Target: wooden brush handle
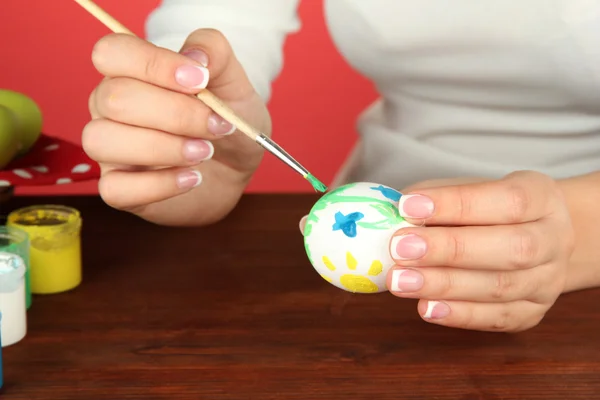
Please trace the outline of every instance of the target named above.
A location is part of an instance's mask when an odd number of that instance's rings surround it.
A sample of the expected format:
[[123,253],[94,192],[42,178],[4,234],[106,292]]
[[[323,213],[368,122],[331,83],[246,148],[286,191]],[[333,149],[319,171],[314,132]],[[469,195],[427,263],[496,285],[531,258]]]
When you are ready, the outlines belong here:
[[239,116],[219,98],[207,89],[204,89],[195,96],[199,99],[217,114],[230,123],[253,140],[256,141],[257,137],[263,134]]
[[107,26],[110,30],[116,33],[123,33],[132,35],[136,36],[133,32],[128,29],[96,4],[90,0],[73,0],[81,6],[102,23]]
[[[255,141],[262,133],[240,117],[229,107],[211,92],[206,88],[199,93],[195,96],[199,99],[221,117],[233,125],[239,130]],[[136,36],[133,32],[128,29],[91,0],[73,0],[77,3],[112,31],[116,33],[122,33]]]

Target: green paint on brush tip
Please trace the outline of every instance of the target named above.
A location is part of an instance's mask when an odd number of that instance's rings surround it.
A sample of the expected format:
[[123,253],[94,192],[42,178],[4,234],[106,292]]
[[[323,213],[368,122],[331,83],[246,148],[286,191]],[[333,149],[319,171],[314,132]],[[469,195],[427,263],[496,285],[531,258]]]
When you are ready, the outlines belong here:
[[313,175],[309,173],[305,178],[308,180],[316,191],[324,193],[327,189],[327,186],[325,185],[314,176]]

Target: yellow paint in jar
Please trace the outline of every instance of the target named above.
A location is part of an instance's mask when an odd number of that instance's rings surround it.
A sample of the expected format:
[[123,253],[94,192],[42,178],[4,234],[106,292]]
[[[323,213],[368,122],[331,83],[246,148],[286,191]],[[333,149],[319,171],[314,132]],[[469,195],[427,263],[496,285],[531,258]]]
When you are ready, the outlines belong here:
[[40,206],[31,206],[14,211],[8,216],[7,225],[17,227],[28,233],[30,238],[30,268],[31,292],[35,294],[47,294],[58,293],[70,290],[78,286],[82,279],[81,250],[81,241],[80,236],[82,221],[79,211],[73,208],[59,205],[42,205]]

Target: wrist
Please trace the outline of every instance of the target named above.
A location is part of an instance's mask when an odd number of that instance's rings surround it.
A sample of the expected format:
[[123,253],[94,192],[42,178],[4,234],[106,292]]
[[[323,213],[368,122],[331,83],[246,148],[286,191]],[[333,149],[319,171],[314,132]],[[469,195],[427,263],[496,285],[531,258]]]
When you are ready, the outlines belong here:
[[568,263],[567,279],[563,293],[596,287],[600,287],[600,246],[596,243],[600,237],[600,206],[600,172],[556,181],[563,194],[570,215],[572,226],[575,232],[575,246]]

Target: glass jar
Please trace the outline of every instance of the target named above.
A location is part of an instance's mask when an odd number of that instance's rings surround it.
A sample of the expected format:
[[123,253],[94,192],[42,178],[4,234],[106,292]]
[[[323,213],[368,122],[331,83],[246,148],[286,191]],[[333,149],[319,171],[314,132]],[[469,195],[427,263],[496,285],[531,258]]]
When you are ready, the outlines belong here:
[[78,286],[82,278],[81,251],[81,241],[80,236],[82,221],[79,211],[70,207],[59,205],[39,205],[18,209],[9,214],[6,225],[19,228],[28,233],[30,245],[29,257],[30,267],[31,293],[36,294],[47,294],[58,293],[70,290]]
[[0,310],[3,320],[0,327],[0,334],[2,338],[2,347],[7,347],[20,341],[25,337],[27,330],[27,315],[25,289],[25,264],[22,258],[15,254],[4,252],[0,252]]
[[16,227],[6,226],[0,226],[0,252],[4,252],[16,254],[22,258],[25,264],[26,270],[25,274],[26,292],[26,306],[29,310],[32,300],[29,254],[29,248],[30,246],[28,233]]
[[2,314],[0,311],[0,393],[1,393],[3,385],[3,377],[4,379],[3,373],[3,369],[2,350],[2,337],[1,333],[2,321]]

